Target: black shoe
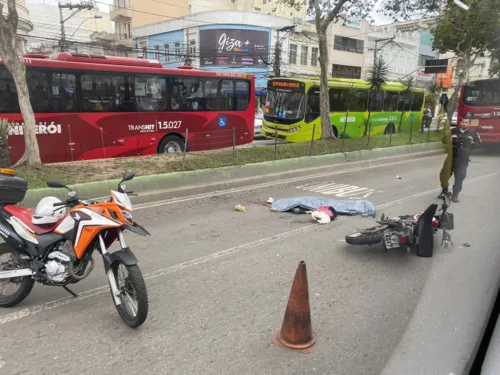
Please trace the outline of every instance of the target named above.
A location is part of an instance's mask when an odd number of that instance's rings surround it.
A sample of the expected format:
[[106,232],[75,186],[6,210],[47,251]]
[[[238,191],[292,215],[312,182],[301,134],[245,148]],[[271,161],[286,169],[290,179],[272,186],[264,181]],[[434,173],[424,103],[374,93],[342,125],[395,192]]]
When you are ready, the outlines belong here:
[[438,195],[438,199],[442,199],[447,198],[448,194],[448,190],[443,188],[442,192]]

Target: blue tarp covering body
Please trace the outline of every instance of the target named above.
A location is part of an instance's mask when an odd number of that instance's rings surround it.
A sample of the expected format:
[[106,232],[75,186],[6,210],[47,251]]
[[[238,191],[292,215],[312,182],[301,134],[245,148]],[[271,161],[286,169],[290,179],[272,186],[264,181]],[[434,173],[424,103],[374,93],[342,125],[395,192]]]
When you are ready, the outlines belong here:
[[308,210],[314,211],[316,209],[321,206],[331,206],[336,210],[338,214],[353,216],[365,214],[372,218],[376,218],[376,210],[375,206],[371,201],[363,200],[334,200],[325,198],[313,197],[297,197],[293,198],[287,198],[278,200],[272,203],[272,209],[281,212],[286,212],[298,207]]

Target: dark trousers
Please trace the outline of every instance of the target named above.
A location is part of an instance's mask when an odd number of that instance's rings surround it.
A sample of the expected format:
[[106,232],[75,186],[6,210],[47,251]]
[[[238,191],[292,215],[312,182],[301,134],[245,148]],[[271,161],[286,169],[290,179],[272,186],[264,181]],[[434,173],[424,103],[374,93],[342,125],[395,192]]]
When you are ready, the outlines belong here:
[[458,195],[461,191],[463,186],[463,182],[466,177],[469,160],[464,158],[457,159],[456,156],[454,159],[450,152],[443,165],[442,169],[440,173],[440,177],[441,187],[444,189],[448,189],[450,177],[454,174],[454,179],[453,194]]

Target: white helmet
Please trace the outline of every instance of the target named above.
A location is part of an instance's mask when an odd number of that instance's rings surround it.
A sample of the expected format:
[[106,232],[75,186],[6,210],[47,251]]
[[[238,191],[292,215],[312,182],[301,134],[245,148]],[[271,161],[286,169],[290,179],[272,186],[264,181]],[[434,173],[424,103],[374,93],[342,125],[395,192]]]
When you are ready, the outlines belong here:
[[32,223],[35,225],[48,225],[57,223],[61,218],[65,216],[65,208],[61,206],[54,207],[54,203],[61,203],[62,201],[55,197],[45,197],[38,203],[32,218]]

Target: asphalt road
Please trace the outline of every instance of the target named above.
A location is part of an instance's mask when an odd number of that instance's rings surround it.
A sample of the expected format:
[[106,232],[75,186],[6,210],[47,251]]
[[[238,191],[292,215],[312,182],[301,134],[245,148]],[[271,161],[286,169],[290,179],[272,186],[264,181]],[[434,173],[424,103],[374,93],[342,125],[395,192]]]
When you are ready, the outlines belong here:
[[[424,286],[433,260],[420,258],[402,251],[385,252],[380,248],[353,248],[343,242],[344,235],[374,223],[370,218],[341,218],[330,224],[320,225],[312,222],[310,216],[271,212],[259,203],[271,197],[276,199],[294,196],[323,196],[335,199],[363,198],[372,200],[378,207],[378,214],[396,215],[423,211],[435,198],[439,190],[438,173],[445,155],[336,173],[333,168],[330,175],[281,181],[258,188],[247,187],[227,194],[222,192],[139,206],[134,217],[153,234],[149,239],[127,235],[129,245],[138,256],[150,295],[150,316],[139,330],[131,330],[122,323],[114,309],[100,263],[88,279],[73,287],[81,296],[74,300],[61,288],[37,287],[20,306],[0,311],[0,374],[7,374],[293,374],[378,374],[383,368],[403,334]],[[439,248],[440,237],[436,238],[436,252],[447,252],[457,272],[468,266],[462,252],[480,255],[483,248],[497,243],[500,238],[497,223],[500,156],[496,155],[473,156],[460,204],[451,205],[455,215],[454,248],[446,250]],[[313,327],[318,335],[312,354],[299,354],[272,345],[273,335],[281,325],[295,270],[301,259],[307,263]],[[356,192],[343,194],[340,184],[365,188]],[[231,209],[238,203],[247,207],[247,213],[236,212]]]

